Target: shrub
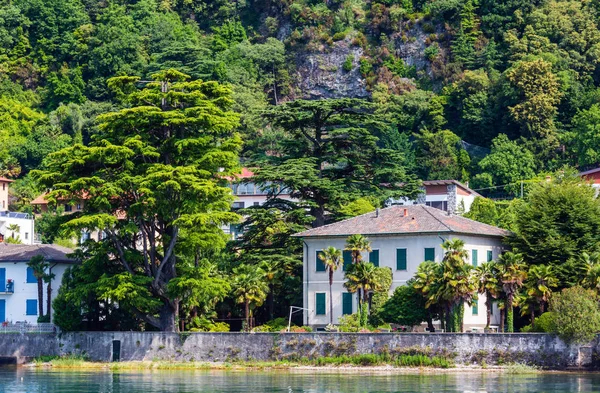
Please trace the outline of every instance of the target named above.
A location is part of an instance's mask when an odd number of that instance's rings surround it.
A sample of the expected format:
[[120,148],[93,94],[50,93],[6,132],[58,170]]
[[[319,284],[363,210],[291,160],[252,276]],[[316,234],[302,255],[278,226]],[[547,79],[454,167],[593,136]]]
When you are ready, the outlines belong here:
[[359,313],[349,315],[345,315],[339,318],[339,332],[357,332],[361,329]]
[[345,39],[347,34],[345,31],[341,31],[343,32],[338,32],[334,34],[332,38],[334,42],[335,41],[340,41]]
[[372,71],[373,67],[373,66],[369,60],[369,59],[362,57],[359,62],[360,65],[359,70],[362,76],[365,77]]
[[555,313],[554,323],[556,331],[562,339],[568,342],[583,343],[591,341],[600,329],[600,311],[598,305],[598,297],[593,291],[585,289],[579,286],[565,289],[561,292],[553,296],[550,301],[550,310]]
[[346,58],[343,64],[343,69],[345,72],[349,72],[353,69],[353,65],[354,57],[352,54],[349,54]]
[[434,43],[425,49],[424,52],[425,57],[430,61],[433,61],[438,56],[439,52],[439,47],[437,43]]

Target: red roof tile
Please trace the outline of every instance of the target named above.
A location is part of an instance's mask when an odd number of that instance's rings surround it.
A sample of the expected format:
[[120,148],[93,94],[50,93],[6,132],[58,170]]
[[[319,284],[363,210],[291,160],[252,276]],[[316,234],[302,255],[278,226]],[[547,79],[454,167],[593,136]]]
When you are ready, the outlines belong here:
[[352,234],[373,235],[393,235],[424,233],[449,233],[466,234],[482,236],[505,237],[511,235],[509,231],[462,217],[457,215],[451,215],[441,210],[423,205],[416,205],[406,206],[396,205],[391,207],[380,209],[378,214],[373,212],[295,234],[296,237],[315,237],[348,236]]

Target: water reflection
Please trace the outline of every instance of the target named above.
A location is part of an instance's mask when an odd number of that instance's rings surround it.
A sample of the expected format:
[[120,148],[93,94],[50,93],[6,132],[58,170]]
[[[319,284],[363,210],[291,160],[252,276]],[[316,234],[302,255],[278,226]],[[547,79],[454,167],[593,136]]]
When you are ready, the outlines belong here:
[[101,392],[106,393],[142,393],[159,392],[172,393],[220,392],[237,393],[245,392],[322,393],[365,393],[412,392],[416,393],[447,392],[480,393],[503,392],[507,393],[518,392],[600,392],[600,374],[544,374],[510,375],[494,372],[477,372],[457,371],[449,373],[397,373],[381,374],[289,372],[189,371],[112,372],[106,371],[54,371],[2,368],[0,372],[0,393],[44,393],[48,392],[75,393]]

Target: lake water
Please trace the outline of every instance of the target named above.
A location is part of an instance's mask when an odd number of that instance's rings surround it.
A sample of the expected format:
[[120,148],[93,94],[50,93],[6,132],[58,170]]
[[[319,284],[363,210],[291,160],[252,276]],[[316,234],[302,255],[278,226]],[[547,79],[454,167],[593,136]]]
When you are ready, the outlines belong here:
[[600,374],[573,374],[569,373],[512,375],[489,372],[470,372],[458,371],[439,373],[381,374],[331,373],[253,371],[249,372],[227,371],[144,371],[137,372],[123,371],[116,372],[104,371],[45,371],[41,370],[0,368],[0,393],[42,393],[49,392],[72,393],[139,393],[162,392],[177,393],[208,392],[215,393],[262,392],[307,393],[426,392],[471,392],[475,393],[494,392],[600,392]]

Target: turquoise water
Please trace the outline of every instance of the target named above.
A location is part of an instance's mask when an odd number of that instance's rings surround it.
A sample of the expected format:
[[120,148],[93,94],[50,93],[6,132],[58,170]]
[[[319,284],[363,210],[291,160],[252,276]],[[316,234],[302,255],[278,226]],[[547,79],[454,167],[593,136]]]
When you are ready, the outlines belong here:
[[555,374],[509,375],[490,372],[467,372],[455,371],[450,373],[372,374],[345,373],[277,372],[254,371],[250,372],[194,371],[115,372],[105,371],[82,372],[74,371],[47,371],[24,369],[5,369],[0,369],[0,393],[43,393],[47,392],[76,393],[100,392],[105,393],[141,393],[160,392],[179,393],[204,392],[227,393],[248,392],[319,393],[414,392],[463,392],[467,393],[502,392],[600,392],[600,374]]

